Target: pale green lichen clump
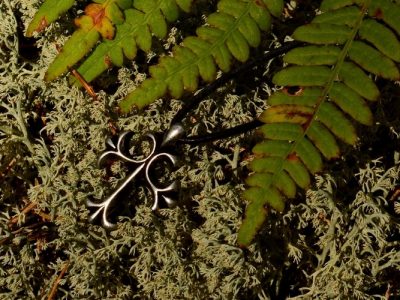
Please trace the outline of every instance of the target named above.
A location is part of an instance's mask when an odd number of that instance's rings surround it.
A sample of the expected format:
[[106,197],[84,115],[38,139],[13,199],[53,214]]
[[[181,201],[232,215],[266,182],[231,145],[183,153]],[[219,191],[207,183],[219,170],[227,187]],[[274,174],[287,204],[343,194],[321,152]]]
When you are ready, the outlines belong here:
[[[65,268],[53,299],[275,299],[282,297],[301,299],[385,299],[385,293],[400,292],[394,286],[400,270],[399,223],[400,216],[397,201],[395,212],[388,212],[387,194],[398,184],[399,166],[397,158],[390,167],[377,160],[359,166],[355,188],[340,194],[332,176],[318,175],[316,187],[307,192],[306,200],[294,202],[283,215],[272,213],[254,244],[246,250],[237,247],[236,240],[245,204],[240,197],[243,187],[243,175],[248,159],[245,155],[251,137],[236,138],[218,143],[218,148],[211,146],[185,147],[185,163],[174,174],[182,181],[183,205],[173,210],[163,210],[159,218],[150,211],[151,200],[143,188],[128,197],[136,211],[131,218],[120,217],[118,229],[110,233],[98,226],[89,224],[85,201],[89,198],[101,199],[107,195],[127,171],[122,164],[116,164],[106,179],[105,170],[97,168],[97,156],[103,150],[105,137],[110,134],[110,119],[118,128],[139,132],[165,130],[180,105],[176,100],[170,103],[167,110],[160,100],[140,114],[116,117],[114,109],[120,99],[136,86],[143,76],[134,65],[118,70],[118,89],[112,93],[100,92],[98,102],[76,88],[68,85],[66,77],[48,85],[43,82],[44,71],[57,52],[55,45],[64,42],[67,26],[62,21],[51,25],[43,35],[37,36],[38,58],[33,61],[21,56],[21,40],[17,30],[24,31],[39,1],[3,0],[0,4],[0,299],[47,299],[60,272]],[[252,119],[250,110],[262,111],[265,105],[255,94],[251,100],[231,93],[225,99],[225,108],[212,99],[206,101],[191,115],[200,122],[190,129],[193,135],[207,127],[211,132],[220,119],[228,120],[222,126],[232,126]],[[26,214],[21,209],[32,203],[36,207]]]

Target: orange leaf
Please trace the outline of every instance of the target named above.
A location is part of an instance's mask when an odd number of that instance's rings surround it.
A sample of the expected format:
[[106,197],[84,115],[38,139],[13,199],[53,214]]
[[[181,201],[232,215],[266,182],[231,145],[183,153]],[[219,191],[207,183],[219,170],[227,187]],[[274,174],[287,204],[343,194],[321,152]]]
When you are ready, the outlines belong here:
[[111,21],[106,15],[105,9],[102,4],[90,3],[85,9],[85,15],[75,20],[75,24],[79,27],[88,31],[94,27],[101,35],[104,38],[109,39],[113,39],[115,32],[114,26]]

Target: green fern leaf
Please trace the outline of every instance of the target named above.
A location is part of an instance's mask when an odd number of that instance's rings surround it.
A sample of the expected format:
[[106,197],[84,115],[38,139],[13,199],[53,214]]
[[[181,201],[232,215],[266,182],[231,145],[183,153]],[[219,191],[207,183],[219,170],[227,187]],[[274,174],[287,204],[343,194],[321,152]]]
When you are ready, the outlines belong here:
[[[257,157],[250,163],[250,168],[254,173],[248,178],[247,183],[250,187],[243,195],[249,202],[244,220],[238,234],[238,243],[243,246],[249,245],[265,219],[269,206],[281,212],[286,198],[294,198],[293,184],[288,180],[287,176],[299,187],[305,189],[310,183],[310,176],[322,170],[322,158],[330,159],[339,157],[338,139],[353,146],[357,140],[356,131],[350,119],[368,125],[372,124],[372,114],[365,100],[374,101],[379,98],[379,90],[372,78],[376,76],[391,80],[399,80],[400,74],[396,62],[399,61],[400,49],[398,36],[399,22],[395,22],[395,12],[399,13],[400,5],[387,0],[338,0],[324,0],[321,5],[322,14],[318,15],[310,24],[297,28],[293,34],[294,39],[310,44],[290,51],[283,59],[290,65],[273,76],[273,81],[276,85],[298,88],[294,93],[285,88],[274,93],[269,100],[270,107],[260,115],[259,119],[265,123],[260,129],[264,136],[264,141],[256,145],[253,150]],[[282,184],[287,184],[290,188],[284,189]]]
[[217,68],[225,72],[230,70],[233,58],[242,62],[249,58],[250,48],[258,46],[260,42],[260,32],[270,29],[271,15],[279,16],[283,8],[283,0],[266,0],[262,1],[244,0],[221,0],[218,4],[218,12],[211,14],[207,20],[208,25],[197,28],[197,37],[187,37],[180,46],[174,47],[172,56],[162,57],[157,65],[150,68],[151,79],[145,80],[142,85],[127,96],[120,104],[122,111],[127,112],[134,106],[142,108],[168,92],[173,98],[180,98],[184,91],[194,91],[198,86],[199,77],[206,81],[210,81],[215,79]]
[[331,71],[330,68],[323,66],[292,66],[283,70],[274,76],[273,81],[274,84],[284,86],[292,85],[293,86],[325,86],[329,80],[331,75]]
[[306,46],[308,47],[298,48],[291,51],[284,57],[284,61],[288,63],[302,65],[332,65],[336,63],[340,50],[338,47],[332,46]]
[[34,32],[40,32],[45,29],[48,25],[58,19],[58,17],[64,13],[73,6],[76,0],[46,0],[39,9],[34,16],[27,29],[26,34],[27,37],[31,37]]
[[354,26],[357,21],[357,18],[359,14],[359,11],[357,7],[353,6],[349,6],[342,9],[330,11],[323,14],[319,15],[314,18],[313,23],[323,23],[328,24],[341,25]]
[[351,29],[346,25],[342,25],[322,23],[312,23],[300,27],[294,32],[293,37],[298,40],[310,43],[317,44],[344,44],[348,39],[351,33]]
[[[179,1],[173,0],[145,0],[141,1],[134,1],[134,8],[124,10],[125,18],[125,23],[116,26],[116,37],[112,40],[104,40],[89,56],[79,67],[77,70],[87,82],[91,81],[113,65],[123,66],[124,56],[130,60],[135,59],[138,49],[148,52],[151,48],[152,42],[152,33],[157,37],[161,39],[166,37],[167,33],[167,22],[173,22],[179,17],[179,8],[187,12],[190,10],[192,0]],[[71,77],[71,83],[79,84],[75,77]]]

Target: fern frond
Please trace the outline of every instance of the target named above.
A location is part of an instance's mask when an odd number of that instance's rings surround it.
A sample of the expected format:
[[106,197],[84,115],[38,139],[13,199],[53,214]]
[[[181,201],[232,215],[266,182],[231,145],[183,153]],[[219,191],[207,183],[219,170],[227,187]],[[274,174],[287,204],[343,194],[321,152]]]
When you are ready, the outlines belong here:
[[[139,1],[134,1],[134,8],[128,9],[124,11],[125,17],[125,22],[116,26],[116,37],[112,40],[104,40],[82,64],[77,71],[84,77],[86,81],[90,82],[106,70],[113,65],[122,66],[123,62],[124,56],[131,60],[135,58],[138,48],[146,52],[151,49],[152,39],[152,33],[157,37],[161,39],[166,37],[167,33],[167,22],[172,22],[178,19],[179,13],[179,8],[188,13],[191,6],[192,0],[143,0]],[[72,78],[73,83],[77,83],[76,78]]]
[[218,12],[211,14],[207,19],[208,24],[197,29],[197,36],[187,37],[180,46],[174,47],[172,56],[162,57],[157,65],[150,67],[151,78],[144,81],[141,86],[128,95],[120,104],[122,111],[127,112],[134,106],[141,108],[151,103],[168,92],[173,98],[180,98],[184,91],[194,91],[198,86],[199,77],[208,82],[214,80],[216,76],[217,68],[225,72],[230,70],[233,57],[244,63],[249,57],[250,47],[257,47],[260,43],[260,31],[269,30],[271,22],[271,15],[279,16],[283,8],[283,0],[265,0],[261,1],[251,0],[221,0],[218,4]]
[[[249,245],[266,217],[268,206],[280,211],[284,210],[285,199],[295,197],[296,185],[304,190],[310,183],[310,176],[322,170],[322,158],[329,159],[337,158],[340,154],[337,139],[353,146],[357,141],[356,131],[350,119],[366,125],[372,125],[372,114],[366,102],[379,99],[379,90],[372,78],[376,76],[390,80],[399,80],[400,75],[397,63],[400,55],[399,26],[400,5],[388,0],[337,0],[324,0],[321,5],[322,14],[316,16],[311,23],[297,28],[293,34],[293,39],[310,44],[290,51],[283,59],[289,65],[273,77],[274,84],[287,87],[273,94],[269,100],[270,107],[258,118],[265,123],[260,129],[266,139],[254,147],[255,158],[249,166],[254,173],[246,180],[250,187],[244,192],[244,196],[249,202],[245,218],[239,231],[238,242],[244,246]],[[292,93],[293,87],[297,87],[297,91]]]
[[53,22],[58,19],[58,17],[64,13],[73,6],[73,5],[77,1],[73,0],[46,0],[41,6],[34,16],[27,29],[26,34],[27,37],[31,37],[34,32],[40,32],[44,30],[47,26]]
[[131,0],[98,0],[97,3],[90,3],[85,9],[85,15],[84,15],[74,21],[78,28],[67,41],[61,51],[55,59],[50,65],[45,75],[45,80],[49,81],[53,80],[64,73],[81,59],[89,52],[99,39],[100,36],[106,39],[113,39],[115,32],[114,25],[124,23],[124,16],[121,10],[128,8],[131,4]]

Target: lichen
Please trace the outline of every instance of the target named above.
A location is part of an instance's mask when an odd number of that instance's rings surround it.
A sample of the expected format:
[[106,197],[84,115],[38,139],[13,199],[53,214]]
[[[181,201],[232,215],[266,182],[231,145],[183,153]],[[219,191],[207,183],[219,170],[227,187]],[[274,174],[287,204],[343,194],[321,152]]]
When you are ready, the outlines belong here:
[[[399,168],[398,159],[378,159],[374,156],[351,167],[338,160],[340,171],[318,175],[316,186],[297,198],[283,214],[272,213],[250,249],[239,249],[236,240],[245,205],[240,196],[252,145],[256,137],[250,134],[208,145],[182,147],[183,163],[175,173],[182,186],[181,205],[173,210],[162,210],[159,217],[150,210],[151,200],[146,189],[136,188],[123,200],[131,202],[127,214],[119,218],[117,230],[108,232],[99,226],[88,223],[87,199],[103,199],[128,172],[122,164],[115,164],[110,174],[97,167],[97,159],[114,127],[120,130],[133,130],[140,135],[149,129],[160,132],[166,129],[182,103],[174,100],[167,103],[159,100],[143,112],[126,116],[119,115],[115,108],[119,100],[143,80],[143,73],[136,64],[118,70],[115,91],[98,91],[98,101],[94,100],[83,91],[69,85],[66,77],[48,85],[43,82],[44,71],[56,54],[56,46],[66,40],[68,26],[61,21],[50,26],[45,33],[34,38],[39,54],[35,59],[25,58],[20,48],[29,43],[17,32],[24,30],[39,1],[30,0],[0,1],[0,295],[0,299],[47,299],[61,271],[66,268],[56,290],[55,299],[302,299],[369,299],[384,298],[386,293],[399,293],[400,248],[399,201],[388,202],[388,193],[398,185]],[[257,89],[250,99],[234,92],[226,86],[202,103],[191,115],[187,123],[190,134],[204,133],[245,122],[264,109],[267,104],[259,98]],[[355,168],[353,183],[345,187],[337,182]],[[360,147],[354,156],[369,156]],[[370,137],[379,137],[379,133],[371,132]],[[398,123],[390,125],[398,132]]]

